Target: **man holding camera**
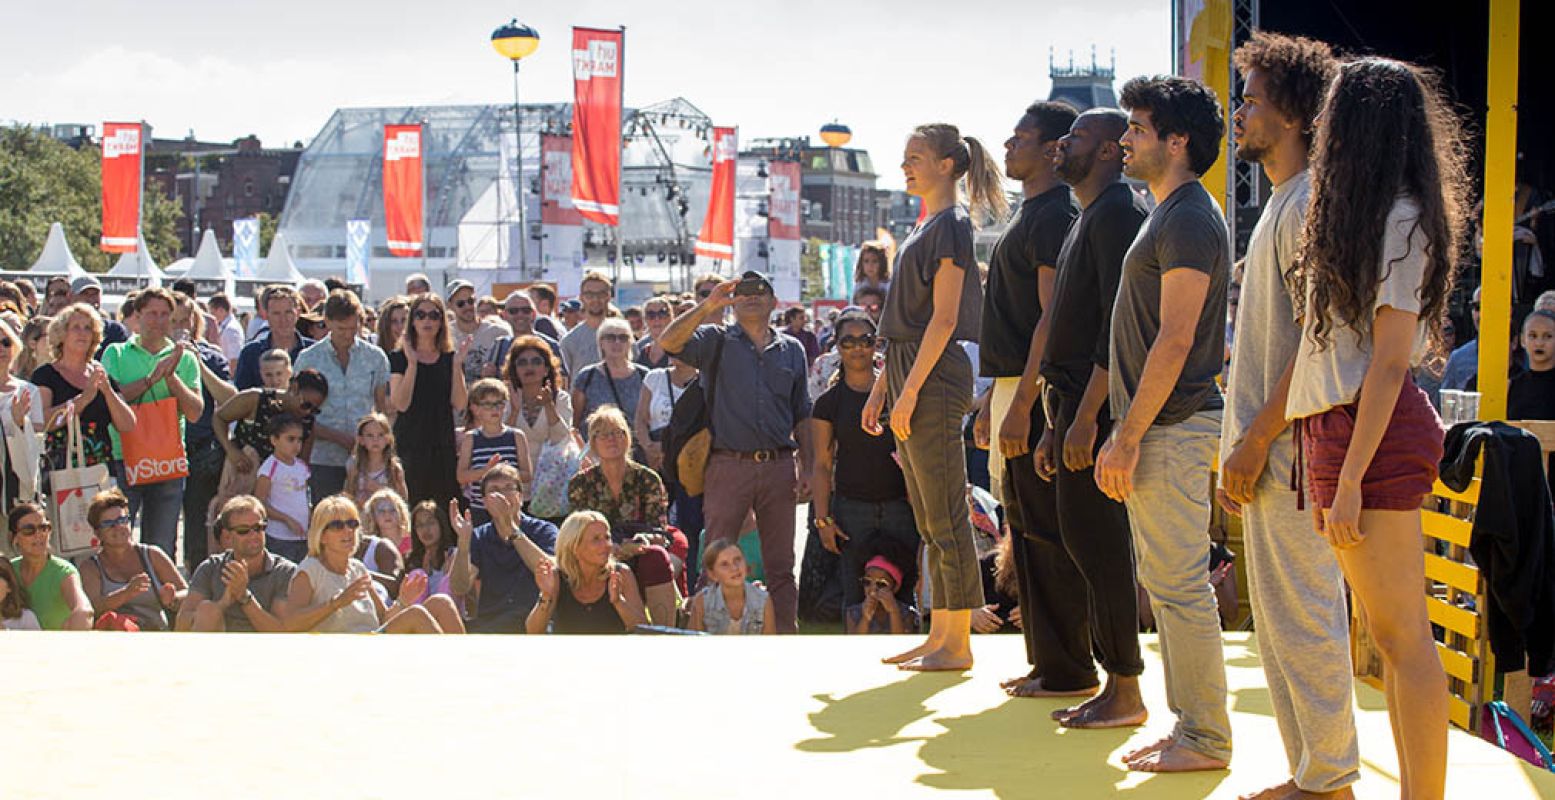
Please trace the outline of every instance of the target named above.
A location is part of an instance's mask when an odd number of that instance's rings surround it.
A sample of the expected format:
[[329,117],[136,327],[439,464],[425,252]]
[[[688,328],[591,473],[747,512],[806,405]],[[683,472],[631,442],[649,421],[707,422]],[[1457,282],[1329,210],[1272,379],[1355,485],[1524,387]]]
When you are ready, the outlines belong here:
[[[812,409],[806,385],[806,360],[803,344],[769,324],[777,302],[769,279],[757,271],[746,271],[740,279],[721,282],[692,311],[676,318],[664,331],[659,342],[665,351],[715,378],[710,416],[713,444],[707,467],[709,479],[703,504],[708,538],[737,540],[748,513],[754,511],[760,536],[764,572],[774,605],[779,633],[797,632],[797,586],[795,580],[795,502],[807,496],[811,456],[807,423]],[[722,324],[725,308],[734,307],[734,324]]]

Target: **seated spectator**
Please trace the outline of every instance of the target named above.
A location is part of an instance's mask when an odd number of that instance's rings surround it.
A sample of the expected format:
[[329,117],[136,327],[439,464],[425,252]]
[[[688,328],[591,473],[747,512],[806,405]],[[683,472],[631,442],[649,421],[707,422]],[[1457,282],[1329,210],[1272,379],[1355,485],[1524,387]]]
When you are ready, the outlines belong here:
[[310,508],[309,484],[310,470],[301,457],[304,432],[303,421],[284,413],[272,419],[270,440],[272,452],[260,466],[253,494],[264,502],[269,520],[267,531],[267,547],[272,551],[299,562],[307,556],[308,524]]
[[596,334],[602,361],[582,367],[575,373],[572,390],[573,427],[583,431],[586,422],[595,411],[606,405],[614,405],[629,419],[634,418],[642,386],[642,382],[648,371],[646,367],[629,361],[633,341],[629,326],[621,319],[607,318],[600,325]]
[[363,525],[364,534],[390,541],[402,556],[410,554],[413,544],[413,524],[412,515],[402,496],[391,489],[380,489],[372,495],[360,506],[365,514]]
[[499,464],[507,463],[519,470],[521,486],[527,489],[532,483],[532,462],[524,432],[503,423],[503,416],[510,399],[507,387],[496,378],[483,378],[475,382],[468,392],[468,425],[460,437],[457,464],[458,481],[465,486],[465,494],[474,524],[479,525],[489,521],[479,485],[485,473]]
[[19,581],[8,560],[0,559],[0,631],[37,631],[42,629],[36,614],[24,605],[24,596]]
[[1534,305],[1534,310],[1555,312],[1555,290],[1549,290],[1542,293],[1536,297]]
[[462,611],[465,605],[464,597],[451,592],[450,572],[457,548],[457,538],[443,510],[438,508],[433,501],[422,501],[411,512],[411,526],[413,530],[413,543],[405,565],[406,573],[420,571],[428,577],[428,594],[443,594],[451,596]]
[[1536,310],[1529,313],[1523,323],[1521,335],[1523,348],[1527,357],[1528,369],[1511,379],[1507,403],[1507,418],[1513,420],[1555,420],[1555,311]]
[[265,545],[266,517],[263,502],[250,495],[239,495],[226,501],[213,522],[218,544],[224,551],[210,557],[194,569],[187,595],[179,609],[174,628],[179,631],[214,632],[280,632],[285,630],[282,621],[288,610],[286,596],[297,568],[293,562],[268,551]]
[[898,592],[911,585],[904,567],[911,568],[913,562],[911,553],[891,546],[882,541],[879,553],[865,562],[863,576],[858,580],[863,588],[863,602],[848,606],[845,611],[846,631],[851,634],[898,634],[916,632],[920,626],[918,612],[911,606],[898,599]]
[[391,588],[398,582],[404,569],[404,562],[396,541],[370,533],[367,529],[370,524],[370,516],[364,521],[358,549],[354,557],[361,561],[381,584],[387,588]]
[[284,619],[287,630],[295,632],[352,633],[374,632],[435,634],[464,632],[462,621],[450,597],[436,594],[421,605],[408,601],[425,593],[427,581],[425,575],[408,577],[399,586],[399,599],[390,607],[373,588],[373,579],[362,562],[353,557],[359,546],[360,519],[354,502],[342,494],[323,499],[314,510],[308,530],[308,556],[299,565],[288,592],[288,613]]
[[52,527],[41,507],[33,503],[25,502],[14,505],[7,515],[9,537],[12,550],[20,554],[9,561],[19,580],[26,607],[32,610],[44,630],[90,630],[93,623],[94,611],[83,589],[78,570],[69,561],[52,555],[50,548]]
[[1444,367],[1439,390],[1450,390],[1463,391],[1477,374],[1478,366],[1478,350],[1479,340],[1476,335],[1480,326],[1480,311],[1481,289],[1477,286],[1473,293],[1470,308],[1474,329],[1463,333],[1458,339],[1465,342],[1454,349],[1448,357]]
[[346,464],[345,491],[364,509],[369,498],[381,490],[388,489],[397,494],[403,503],[408,491],[403,464],[398,454],[392,426],[387,417],[380,413],[374,412],[362,417],[357,423],[354,449]]
[[536,569],[556,550],[557,530],[553,524],[522,513],[522,494],[517,470],[508,465],[499,465],[486,474],[481,485],[492,521],[475,527],[466,513],[459,513],[456,503],[450,505],[449,517],[456,536],[456,552],[450,574],[450,588],[454,596],[464,596],[478,588],[479,602],[469,627],[474,633],[521,633],[539,592],[536,582]]
[[539,563],[536,575],[540,597],[527,619],[528,633],[585,634],[626,633],[647,622],[637,584],[630,567],[616,561],[608,522],[603,515],[592,511],[575,511],[565,521],[557,537],[555,562],[548,558]]
[[596,463],[578,473],[570,480],[568,495],[571,509],[600,512],[609,524],[613,541],[617,543],[613,556],[630,565],[642,587],[647,608],[655,624],[673,625],[680,598],[675,582],[676,564],[670,553],[672,548],[683,564],[689,548],[682,534],[676,538],[668,529],[668,499],[659,475],[630,459],[631,435],[621,410],[606,405],[589,418],[588,426]]
[[171,614],[176,614],[187,593],[188,585],[169,556],[159,548],[133,541],[128,498],[116,489],[98,493],[89,504],[87,517],[100,542],[101,550],[87,559],[80,569],[80,578],[85,592],[98,617],[98,628],[121,629],[114,620],[127,618],[135,623],[139,630],[162,631],[171,629]]
[[708,577],[708,583],[692,600],[688,627],[693,630],[717,634],[776,634],[776,622],[770,597],[764,589],[747,580],[746,564],[739,546],[732,541],[721,539],[710,542],[702,556],[703,571]]

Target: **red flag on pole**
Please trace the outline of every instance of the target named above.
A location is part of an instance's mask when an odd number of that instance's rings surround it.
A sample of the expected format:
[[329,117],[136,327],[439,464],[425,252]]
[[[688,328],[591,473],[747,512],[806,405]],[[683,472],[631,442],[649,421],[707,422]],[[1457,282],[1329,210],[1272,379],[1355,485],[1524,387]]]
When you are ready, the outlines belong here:
[[622,93],[621,62],[623,32],[574,28],[572,53],[575,94],[572,123],[573,129],[572,163],[573,167],[572,201],[578,211],[586,218],[605,225],[619,225]]
[[577,226],[583,224],[583,218],[574,205],[571,197],[573,184],[572,141],[567,136],[542,134],[541,139],[543,177],[541,197],[541,215],[543,224]]
[[386,125],[384,131],[383,187],[385,228],[388,247],[393,255],[401,257],[419,256],[423,249],[423,181],[422,126],[418,124],[406,125]]
[[737,133],[735,128],[715,127],[713,131],[713,171],[709,206],[695,244],[695,254],[706,258],[733,260],[735,183],[736,177]]
[[103,128],[101,163],[102,205],[103,215],[100,247],[103,251],[114,253],[135,252],[138,243],[142,179],[143,127],[141,123],[119,123],[105,122]]

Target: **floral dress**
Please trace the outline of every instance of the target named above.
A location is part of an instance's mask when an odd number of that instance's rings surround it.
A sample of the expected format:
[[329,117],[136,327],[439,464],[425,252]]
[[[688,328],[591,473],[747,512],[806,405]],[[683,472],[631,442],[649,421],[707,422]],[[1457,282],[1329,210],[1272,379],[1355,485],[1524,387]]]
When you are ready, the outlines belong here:
[[668,523],[668,498],[662,482],[658,475],[650,469],[629,459],[620,494],[613,496],[601,466],[595,465],[575,475],[569,483],[568,497],[573,511],[586,510],[596,511],[607,517],[613,533],[620,532],[623,526],[642,525],[658,529],[664,529]]

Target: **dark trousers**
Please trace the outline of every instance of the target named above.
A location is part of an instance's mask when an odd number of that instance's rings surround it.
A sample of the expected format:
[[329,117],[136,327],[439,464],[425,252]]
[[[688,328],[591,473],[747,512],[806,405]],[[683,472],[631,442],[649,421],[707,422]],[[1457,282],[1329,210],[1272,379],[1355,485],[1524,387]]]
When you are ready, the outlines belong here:
[[207,519],[211,502],[218,492],[221,476],[222,452],[213,440],[188,447],[190,454],[190,473],[186,481],[183,498],[183,563],[191,570],[206,560],[209,554]]
[[344,489],[346,474],[346,468],[342,466],[318,465],[310,465],[310,474],[309,485],[311,496],[311,501],[316,504],[325,498],[341,493]]
[[693,575],[698,571],[704,525],[703,508],[703,496],[690,497],[678,482],[671,482],[666,487],[670,502],[670,522],[686,536],[688,544],[688,554],[689,570]]
[[[881,539],[888,539],[895,543],[894,550],[899,550],[914,560],[920,540],[911,506],[905,498],[880,502],[859,501],[833,494],[830,508],[837,527],[849,538],[839,543],[841,551],[839,573],[845,608],[863,602],[864,595],[860,580],[864,572],[864,562],[876,553]],[[915,588],[909,579],[897,590],[897,598],[911,606],[915,601]],[[909,572],[911,564],[898,564],[906,576]]]

